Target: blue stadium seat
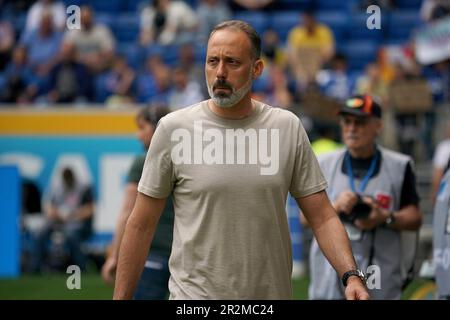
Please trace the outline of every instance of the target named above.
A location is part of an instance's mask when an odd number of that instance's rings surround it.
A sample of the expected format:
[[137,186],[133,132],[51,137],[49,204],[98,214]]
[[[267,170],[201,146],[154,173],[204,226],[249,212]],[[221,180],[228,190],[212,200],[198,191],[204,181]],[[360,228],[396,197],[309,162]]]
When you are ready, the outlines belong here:
[[348,22],[348,15],[341,11],[332,10],[334,11],[322,11],[317,13],[316,16],[317,21],[321,22],[327,26],[332,30],[335,37],[337,41],[344,37],[346,26]]
[[139,13],[141,9],[150,4],[151,3],[147,0],[124,0],[123,3],[123,8],[125,11]]
[[348,10],[351,3],[351,1],[328,0],[317,0],[316,3],[318,11],[327,10]]
[[349,64],[350,70],[362,70],[369,63],[375,60],[378,49],[378,45],[376,42],[367,40],[363,40],[359,41],[349,41],[343,44],[338,44],[338,51],[343,53],[347,58]]
[[300,12],[281,11],[273,12],[271,19],[270,28],[278,32],[281,42],[283,43],[286,41],[289,31],[296,26],[301,22],[301,16]]
[[387,34],[387,39],[396,40],[407,40],[412,34],[415,29],[421,25],[422,21],[421,21],[419,12],[416,10],[410,10],[406,11],[404,10],[402,11],[393,11],[389,16],[389,20]]
[[139,33],[139,20],[134,12],[129,14],[126,13],[116,16],[113,26],[113,31],[116,37],[119,42],[132,42],[137,40]]
[[195,61],[198,63],[205,63],[207,52],[207,47],[204,45],[196,45],[194,49]]
[[404,9],[414,9],[419,10],[421,7],[423,0],[395,0],[395,5],[397,8]]
[[369,15],[365,13],[359,13],[357,14],[353,14],[350,18],[350,22],[347,26],[346,34],[346,38],[353,40],[371,40],[379,42],[383,40],[387,24],[387,17],[384,15],[381,16],[381,26],[380,24],[381,29],[369,29],[367,26],[367,20]]
[[392,11],[389,15],[389,26],[392,27],[408,27],[412,28],[420,25],[421,24],[421,20],[419,11],[415,10],[395,10],[397,11]]
[[278,3],[278,7],[282,10],[305,10],[311,7],[313,0],[279,0]]
[[95,102],[100,103],[104,103],[107,98],[108,98],[109,94],[106,84],[107,80],[107,73],[104,73],[97,75],[94,81],[95,91],[94,96]]
[[140,70],[143,66],[145,54],[145,49],[144,49],[137,44],[135,43],[120,43],[117,48],[117,53],[125,57],[130,67],[131,67],[135,70]]
[[179,47],[175,45],[166,45],[166,46],[155,44],[151,44],[153,45],[149,45],[146,49],[145,56],[147,59],[149,56],[156,55],[161,57],[164,62],[170,66],[175,66],[177,62],[178,58],[178,51]]
[[121,4],[121,0],[97,0],[93,1],[90,1],[90,3],[93,8],[95,12],[102,13],[108,13],[106,12],[113,13],[120,13],[120,12],[122,8]]
[[268,16],[264,13],[263,12],[247,11],[239,11],[241,12],[237,12],[234,16],[234,19],[244,21],[252,25],[259,34],[262,35],[269,25],[269,20]]
[[111,13],[97,13],[95,16],[95,22],[106,26],[112,29],[114,21],[115,21],[115,16],[110,14]]

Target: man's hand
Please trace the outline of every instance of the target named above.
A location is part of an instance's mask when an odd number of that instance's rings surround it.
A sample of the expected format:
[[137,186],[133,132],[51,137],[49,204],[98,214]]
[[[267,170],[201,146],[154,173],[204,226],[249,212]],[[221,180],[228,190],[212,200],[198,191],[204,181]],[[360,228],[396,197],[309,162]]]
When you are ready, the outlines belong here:
[[370,298],[367,288],[360,278],[356,276],[352,276],[348,278],[347,285],[345,289],[345,296],[347,300],[369,300]]
[[354,225],[361,230],[371,230],[384,223],[389,216],[389,212],[379,207],[379,205],[376,200],[370,197],[363,197],[363,202],[371,206],[372,209],[368,217],[364,219],[355,219]]
[[333,203],[333,207],[334,207],[337,213],[341,213],[350,214],[353,208],[356,204],[358,200],[358,196],[353,192],[348,190],[344,190],[346,191],[341,192],[338,197]]
[[104,264],[101,271],[102,277],[105,282],[110,285],[113,285],[115,281],[116,270],[117,266],[117,259],[113,257],[109,257]]

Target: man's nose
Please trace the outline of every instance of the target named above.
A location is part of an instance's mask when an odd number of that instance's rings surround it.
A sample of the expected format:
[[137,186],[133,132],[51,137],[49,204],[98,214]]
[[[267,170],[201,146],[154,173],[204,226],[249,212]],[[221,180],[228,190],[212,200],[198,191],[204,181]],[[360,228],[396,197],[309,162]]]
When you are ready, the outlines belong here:
[[227,75],[227,72],[225,64],[226,63],[220,62],[217,69],[216,76],[219,79],[226,79]]

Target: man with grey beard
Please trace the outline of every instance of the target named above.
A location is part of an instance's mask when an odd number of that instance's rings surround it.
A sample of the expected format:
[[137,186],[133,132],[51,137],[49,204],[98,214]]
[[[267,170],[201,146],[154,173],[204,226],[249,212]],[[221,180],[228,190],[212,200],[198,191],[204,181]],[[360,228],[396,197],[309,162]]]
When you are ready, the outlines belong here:
[[324,191],[327,186],[300,120],[290,112],[251,99],[252,82],[261,75],[264,66],[261,57],[261,40],[251,25],[240,21],[226,21],[216,26],[211,33],[208,43],[205,72],[208,89],[211,99],[171,113],[160,120],[149,149],[139,187],[135,206],[128,220],[119,255],[114,299],[131,299],[159,218],[167,197],[172,194],[174,202],[175,218],[172,250],[169,265],[171,274],[169,285],[170,299],[292,299],[292,252],[285,207],[288,191],[294,196],[313,229],[322,249],[335,269],[347,285],[345,293],[348,299],[368,299],[368,293],[356,266],[345,230]]

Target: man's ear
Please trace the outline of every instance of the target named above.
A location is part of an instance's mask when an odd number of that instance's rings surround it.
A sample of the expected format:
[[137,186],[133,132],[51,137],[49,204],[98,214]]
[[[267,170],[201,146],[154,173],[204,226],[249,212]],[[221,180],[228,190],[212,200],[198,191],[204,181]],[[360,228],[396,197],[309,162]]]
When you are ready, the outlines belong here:
[[383,128],[383,123],[381,119],[377,119],[378,122],[377,127],[377,131],[376,131],[378,136],[380,136],[382,132]]
[[263,59],[257,59],[254,64],[253,68],[253,72],[252,77],[253,79],[257,79],[262,73],[264,69],[264,64],[262,60]]

